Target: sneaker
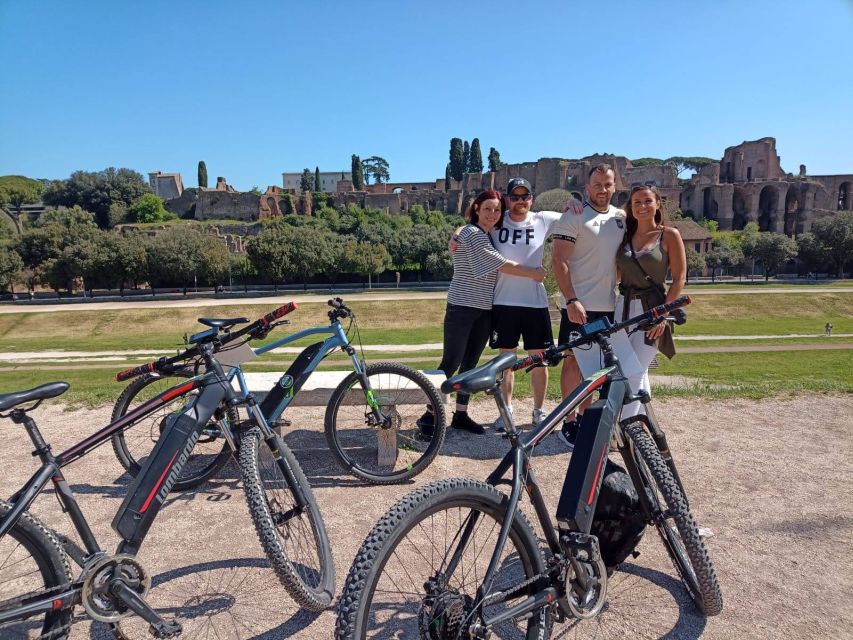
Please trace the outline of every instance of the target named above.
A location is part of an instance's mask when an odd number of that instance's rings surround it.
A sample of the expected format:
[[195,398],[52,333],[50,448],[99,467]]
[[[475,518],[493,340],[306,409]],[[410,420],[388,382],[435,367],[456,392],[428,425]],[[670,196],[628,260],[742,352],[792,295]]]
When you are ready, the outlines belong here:
[[539,426],[544,418],[546,417],[546,413],[543,409],[539,408],[540,409],[534,408],[532,414],[532,426],[535,427]]
[[572,420],[568,420],[564,421],[559,434],[559,438],[565,445],[571,449],[573,449],[577,436],[580,424],[579,417]]
[[472,433],[480,435],[485,433],[485,429],[471,418],[470,417],[467,412],[455,411],[450,426],[453,428],[468,431]]
[[435,417],[433,412],[425,411],[421,417],[417,419],[416,424],[419,429],[421,435],[427,438],[431,438],[434,433],[434,421]]
[[[493,427],[496,432],[501,433],[505,432],[506,426],[502,417],[499,416],[493,423]],[[513,410],[511,406],[509,406],[508,411],[511,417],[513,414]]]

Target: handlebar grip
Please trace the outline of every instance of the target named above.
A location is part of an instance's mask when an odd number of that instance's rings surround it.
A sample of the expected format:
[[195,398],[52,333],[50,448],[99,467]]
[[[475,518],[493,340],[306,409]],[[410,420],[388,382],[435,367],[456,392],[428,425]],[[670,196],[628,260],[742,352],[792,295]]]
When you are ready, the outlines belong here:
[[266,325],[279,318],[292,312],[299,306],[294,302],[290,302],[266,314],[262,319]]
[[327,304],[332,307],[336,309],[340,309],[343,305],[343,301],[340,297],[336,297],[336,298],[328,300]]
[[518,361],[511,368],[512,371],[516,371],[520,369],[524,369],[532,366],[541,365],[543,361],[541,356],[535,355],[530,355]]
[[146,364],[131,368],[118,372],[115,376],[116,381],[121,382],[156,370],[156,362],[151,362]]
[[672,302],[659,305],[649,310],[649,312],[652,318],[656,318],[665,315],[669,312],[687,305],[691,303],[691,297],[686,295],[678,298]]

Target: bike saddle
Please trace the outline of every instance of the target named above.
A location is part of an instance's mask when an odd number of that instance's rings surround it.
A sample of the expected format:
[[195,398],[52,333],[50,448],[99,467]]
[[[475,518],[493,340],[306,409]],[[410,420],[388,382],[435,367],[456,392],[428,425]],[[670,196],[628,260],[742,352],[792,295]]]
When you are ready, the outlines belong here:
[[53,382],[29,390],[0,394],[0,411],[12,408],[16,406],[27,402],[52,398],[62,394],[71,386],[66,382]]
[[215,328],[228,329],[238,324],[243,324],[249,322],[249,318],[241,317],[239,318],[224,319],[206,318],[199,318],[198,322],[204,325]]
[[495,385],[497,377],[500,373],[514,365],[517,361],[517,356],[513,353],[504,353],[494,358],[486,364],[450,378],[442,383],[441,388],[443,393],[459,392],[469,394],[485,390]]

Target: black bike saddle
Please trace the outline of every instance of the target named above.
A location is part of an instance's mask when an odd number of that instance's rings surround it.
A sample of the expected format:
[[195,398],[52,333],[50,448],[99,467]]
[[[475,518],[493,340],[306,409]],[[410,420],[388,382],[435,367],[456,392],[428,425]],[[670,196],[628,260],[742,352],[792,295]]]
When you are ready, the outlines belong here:
[[66,382],[53,382],[29,390],[0,394],[0,411],[8,409],[27,402],[52,398],[62,394],[71,386]]
[[225,319],[205,318],[198,318],[198,322],[204,325],[215,328],[228,329],[238,324],[243,324],[249,322],[249,319],[244,317]]
[[505,353],[500,355],[483,365],[450,378],[441,384],[442,393],[456,392],[469,394],[485,390],[495,385],[497,377],[501,372],[509,368],[517,362],[517,356],[513,353]]

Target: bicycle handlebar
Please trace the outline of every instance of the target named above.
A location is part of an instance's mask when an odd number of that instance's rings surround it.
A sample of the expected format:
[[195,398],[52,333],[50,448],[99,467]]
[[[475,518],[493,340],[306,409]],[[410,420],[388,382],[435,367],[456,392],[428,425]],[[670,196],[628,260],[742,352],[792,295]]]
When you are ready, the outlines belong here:
[[[250,340],[265,335],[274,321],[294,311],[298,305],[294,302],[288,302],[257,320],[253,323],[237,331],[228,334],[220,341],[219,346],[227,344],[247,334]],[[169,358],[162,357],[157,360],[118,372],[115,376],[116,381],[121,382],[148,373],[167,370],[173,364],[191,359],[201,353],[197,345]],[[211,339],[215,339],[219,334],[215,334]]]
[[[518,361],[511,367],[513,371],[541,366],[549,366],[555,364],[564,357],[563,352],[576,347],[594,342],[601,337],[605,337],[631,326],[653,321],[658,321],[670,312],[681,308],[691,303],[691,298],[685,295],[669,303],[665,303],[652,308],[642,314],[613,325],[606,317],[581,326],[582,337],[561,345],[552,346],[541,354],[528,356]],[[584,333],[584,328],[593,326],[590,331]]]

